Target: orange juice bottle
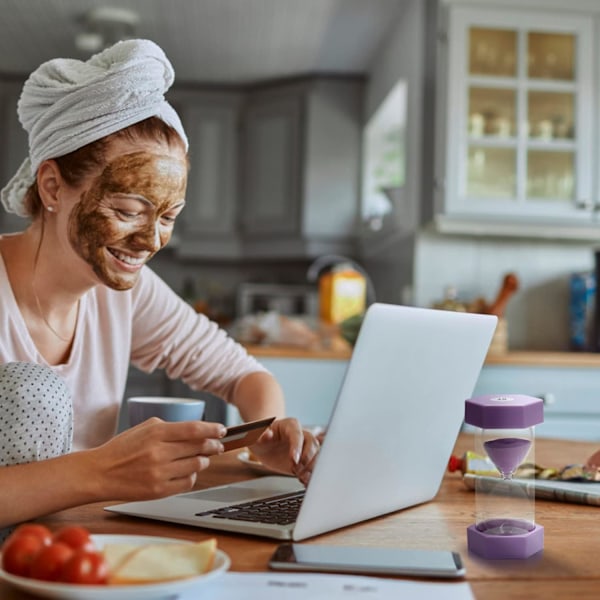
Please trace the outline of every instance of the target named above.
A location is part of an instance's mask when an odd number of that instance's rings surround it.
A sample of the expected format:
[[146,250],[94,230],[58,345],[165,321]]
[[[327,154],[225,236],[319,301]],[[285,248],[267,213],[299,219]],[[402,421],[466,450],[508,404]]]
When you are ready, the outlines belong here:
[[366,278],[348,263],[341,263],[322,275],[319,280],[319,310],[321,320],[327,323],[339,323],[349,317],[362,314],[366,307]]

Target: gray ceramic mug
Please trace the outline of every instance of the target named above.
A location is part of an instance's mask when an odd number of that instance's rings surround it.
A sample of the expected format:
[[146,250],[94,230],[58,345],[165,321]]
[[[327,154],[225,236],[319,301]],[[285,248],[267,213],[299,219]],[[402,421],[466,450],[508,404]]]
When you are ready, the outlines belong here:
[[205,401],[197,399],[162,396],[137,396],[128,398],[127,402],[129,426],[134,426],[147,420],[152,417],[157,417],[165,421],[183,421],[200,420],[203,418],[205,409]]

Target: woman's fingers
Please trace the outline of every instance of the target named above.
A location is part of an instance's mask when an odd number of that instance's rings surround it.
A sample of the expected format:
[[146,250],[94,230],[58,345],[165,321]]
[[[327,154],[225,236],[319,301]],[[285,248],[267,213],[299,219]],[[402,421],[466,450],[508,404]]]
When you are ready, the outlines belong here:
[[143,485],[144,494],[145,498],[156,498],[191,490],[196,481],[197,474],[208,467],[210,463],[209,456],[193,455],[175,459],[158,459],[139,467],[135,474],[131,474],[129,481],[132,489]]
[[155,417],[154,416],[136,427],[149,431],[154,431],[164,441],[180,441],[201,440],[207,438],[219,439],[225,435],[226,429],[224,425],[220,423],[200,421],[167,422]]
[[143,423],[138,427],[143,428],[143,432],[149,451],[156,452],[158,447],[168,453],[168,457],[175,459],[181,457],[203,454],[208,456],[223,453],[223,446],[219,440],[225,434],[225,428],[222,424],[197,421],[175,423],[153,418]]
[[318,454],[320,445],[314,434],[308,430],[303,430],[299,422],[292,418],[286,418],[274,422],[271,426],[271,432],[268,436],[264,434],[256,445],[252,447],[253,451],[266,466],[294,474],[304,483],[310,478],[315,459]]
[[313,471],[318,455],[315,455],[310,462],[309,461],[306,465],[300,464],[294,469],[294,475],[305,485],[307,485],[309,481]]
[[205,456],[195,456],[171,462],[165,471],[164,476],[164,480],[175,480],[194,476],[194,484],[198,472],[202,471],[208,467],[210,463],[210,459]]
[[197,472],[193,472],[182,476],[181,477],[164,480],[161,485],[154,495],[148,496],[148,499],[155,498],[159,498],[187,492],[193,490],[197,479]]
[[120,498],[139,500],[160,497],[191,490],[198,472],[208,467],[210,456],[224,452],[220,439],[226,430],[222,424],[197,421],[187,422],[165,422],[156,418],[152,418],[137,426],[126,430],[92,452],[97,457],[98,471],[102,473],[104,482],[102,486],[109,498]]
[[276,422],[278,429],[275,436],[288,444],[288,454],[289,458],[294,465],[300,461],[302,455],[304,442],[304,432],[298,420],[291,418],[287,418]]
[[315,436],[309,431],[305,431],[303,450],[301,457],[297,465],[294,466],[293,473],[302,483],[306,485],[312,473],[319,452],[320,446],[319,442]]

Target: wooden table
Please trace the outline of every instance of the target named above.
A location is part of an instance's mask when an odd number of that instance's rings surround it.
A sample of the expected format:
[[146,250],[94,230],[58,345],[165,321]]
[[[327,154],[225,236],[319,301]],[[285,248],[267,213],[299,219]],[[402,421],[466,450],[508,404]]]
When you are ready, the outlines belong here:
[[[536,521],[545,527],[545,547],[541,556],[526,560],[486,561],[468,554],[465,528],[474,521],[474,494],[466,489],[458,473],[446,473],[439,493],[434,501],[312,539],[314,544],[363,545],[433,549],[445,548],[461,552],[467,571],[467,578],[477,599],[593,599],[600,598],[600,508],[545,501],[536,501]],[[82,524],[95,533],[111,533],[166,536],[190,540],[202,540],[215,534],[206,530],[115,515],[102,510],[106,503],[97,503],[59,512],[40,520],[54,529],[67,524]],[[266,571],[269,558],[278,542],[243,535],[217,534],[218,544],[232,559],[232,571]],[[582,462],[598,448],[592,443],[538,439],[536,443],[536,461],[542,465],[559,467],[569,463]],[[216,458],[203,476],[200,487],[253,477],[254,473],[236,459],[236,452]],[[7,600],[30,598],[0,581],[0,598]],[[459,454],[472,447],[471,436],[461,435],[454,451]]]

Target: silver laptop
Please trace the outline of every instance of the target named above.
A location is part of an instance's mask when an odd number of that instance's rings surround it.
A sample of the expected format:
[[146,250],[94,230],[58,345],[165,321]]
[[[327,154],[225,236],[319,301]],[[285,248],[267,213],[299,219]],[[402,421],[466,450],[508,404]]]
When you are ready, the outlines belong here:
[[[207,528],[297,541],[431,500],[437,493],[464,416],[464,401],[472,394],[496,326],[496,317],[490,316],[375,303],[367,311],[329,423],[326,436],[310,481],[306,489],[293,477],[269,476],[155,500],[113,505],[105,509],[113,512]],[[280,518],[275,506],[280,496],[287,502],[289,516]]]

